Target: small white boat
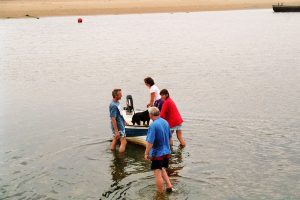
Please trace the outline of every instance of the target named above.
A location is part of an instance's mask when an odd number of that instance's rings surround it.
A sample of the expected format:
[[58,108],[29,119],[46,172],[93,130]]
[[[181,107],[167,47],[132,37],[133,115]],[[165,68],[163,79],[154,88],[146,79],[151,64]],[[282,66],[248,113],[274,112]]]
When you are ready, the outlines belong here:
[[126,99],[127,103],[127,105],[122,112],[122,114],[126,122],[125,129],[126,137],[127,141],[144,146],[146,146],[146,139],[148,128],[150,126],[140,125],[133,125],[132,122],[132,118],[134,114],[140,112],[144,112],[142,111],[134,111],[132,96],[131,95],[127,95]]

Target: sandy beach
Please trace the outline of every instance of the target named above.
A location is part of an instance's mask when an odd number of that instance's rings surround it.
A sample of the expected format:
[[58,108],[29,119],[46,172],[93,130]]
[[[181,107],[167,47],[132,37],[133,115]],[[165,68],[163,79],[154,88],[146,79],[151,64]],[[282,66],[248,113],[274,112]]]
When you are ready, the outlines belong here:
[[[37,16],[35,17],[47,16],[82,15],[118,14],[141,13],[172,12],[191,12],[200,11],[223,10],[248,9],[271,8],[271,4],[277,4],[277,0],[255,0],[251,1],[239,0],[211,0],[207,1],[201,0],[162,0],[158,1],[152,0],[0,0],[0,18],[17,18],[29,16]],[[280,2],[287,4],[300,4],[300,0],[281,0]]]

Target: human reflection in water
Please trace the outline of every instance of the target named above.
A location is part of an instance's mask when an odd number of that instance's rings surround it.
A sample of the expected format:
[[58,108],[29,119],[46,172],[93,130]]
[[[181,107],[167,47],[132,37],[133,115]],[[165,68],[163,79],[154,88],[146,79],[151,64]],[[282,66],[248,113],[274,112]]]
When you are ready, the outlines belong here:
[[129,174],[127,173],[126,173],[125,169],[126,165],[127,167],[128,161],[126,158],[125,153],[119,154],[118,152],[114,151],[113,150],[113,155],[112,164],[110,165],[111,169],[111,173],[113,182],[112,186],[117,184]]
[[[107,191],[102,193],[102,199],[108,199],[119,198],[119,196],[121,200],[124,196],[120,196],[125,194],[121,192],[127,188],[125,187],[130,187],[130,185],[126,185],[126,183],[120,183],[123,179],[131,175],[140,173],[149,172],[150,170],[150,162],[145,162],[144,158],[144,154],[145,148],[134,144],[128,143],[126,149],[125,153],[121,154],[116,151],[112,152],[112,158],[110,167],[111,171],[112,179],[112,183]],[[183,162],[183,155],[182,155],[185,150],[180,148],[176,149],[175,150],[173,146],[169,167],[167,170],[168,175],[169,175],[176,187],[176,183],[177,181],[176,177],[180,176],[179,174],[180,170],[184,167]],[[161,199],[167,199],[166,194],[154,194],[152,193],[148,195],[150,199],[160,200]]]
[[126,147],[126,151],[125,153],[121,153],[114,151],[112,153],[112,158],[110,168],[111,168],[112,182],[110,189],[102,194],[102,196],[107,198],[111,197],[111,194],[117,192],[118,190],[122,190],[122,188],[126,186],[119,183],[125,178],[133,174],[147,172],[149,168],[149,164],[145,162],[143,158],[144,156],[144,147],[143,147],[129,143],[128,143]]
[[161,193],[157,192],[155,196],[154,195],[153,200],[168,200],[168,198],[166,194],[165,193]]
[[175,176],[179,176],[179,171],[184,168],[183,162],[183,158],[182,153],[184,150],[184,148],[180,146],[179,145],[178,149],[172,149],[170,162],[170,166],[167,170],[169,176],[173,177]]

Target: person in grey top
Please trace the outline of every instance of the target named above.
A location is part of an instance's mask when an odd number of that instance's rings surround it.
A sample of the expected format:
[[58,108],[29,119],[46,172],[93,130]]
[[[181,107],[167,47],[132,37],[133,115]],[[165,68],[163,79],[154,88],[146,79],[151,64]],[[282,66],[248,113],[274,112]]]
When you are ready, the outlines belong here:
[[125,125],[125,121],[123,115],[122,117],[121,107],[119,101],[122,97],[122,93],[121,89],[115,89],[112,91],[112,95],[113,99],[110,104],[109,107],[110,116],[111,120],[111,126],[112,130],[113,138],[111,145],[111,150],[115,150],[117,141],[120,140],[120,146],[119,151],[120,153],[125,152],[127,142],[126,140]]

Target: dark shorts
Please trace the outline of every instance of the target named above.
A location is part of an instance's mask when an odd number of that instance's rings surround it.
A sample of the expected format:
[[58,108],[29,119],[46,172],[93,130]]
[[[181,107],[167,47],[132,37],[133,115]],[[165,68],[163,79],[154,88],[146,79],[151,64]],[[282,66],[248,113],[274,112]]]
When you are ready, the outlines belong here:
[[152,161],[151,165],[151,169],[153,170],[165,168],[168,168],[169,164],[170,155],[168,155],[170,154],[158,157],[154,157],[150,160]]

